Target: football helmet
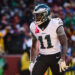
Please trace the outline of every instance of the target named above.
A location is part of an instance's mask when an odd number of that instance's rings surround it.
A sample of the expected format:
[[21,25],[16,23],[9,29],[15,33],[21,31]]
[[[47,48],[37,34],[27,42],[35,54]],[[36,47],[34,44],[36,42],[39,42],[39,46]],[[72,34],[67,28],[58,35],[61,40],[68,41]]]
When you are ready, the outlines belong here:
[[40,25],[45,22],[48,18],[48,17],[50,14],[50,8],[45,4],[37,4],[39,5],[35,6],[33,13],[35,19],[35,23],[38,25]]

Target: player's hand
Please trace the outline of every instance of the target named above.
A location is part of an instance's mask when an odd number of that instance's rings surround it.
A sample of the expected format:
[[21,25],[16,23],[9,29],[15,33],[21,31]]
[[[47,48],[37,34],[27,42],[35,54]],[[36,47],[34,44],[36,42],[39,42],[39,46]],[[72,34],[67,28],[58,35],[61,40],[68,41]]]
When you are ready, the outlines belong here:
[[29,67],[29,71],[32,72],[34,64],[35,63],[31,62]]
[[58,61],[59,67],[60,72],[65,71],[68,67],[66,64],[65,60],[63,59],[61,59]]

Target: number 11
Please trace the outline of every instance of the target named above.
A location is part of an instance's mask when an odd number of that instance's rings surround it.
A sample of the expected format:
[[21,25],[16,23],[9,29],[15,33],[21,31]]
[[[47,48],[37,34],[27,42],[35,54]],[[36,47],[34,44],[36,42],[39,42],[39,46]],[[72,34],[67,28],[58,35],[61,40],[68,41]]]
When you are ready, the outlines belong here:
[[[51,43],[50,35],[46,35],[45,38],[47,40],[47,44],[48,44],[47,48],[52,48],[53,47]],[[42,49],[45,49],[42,36],[39,36],[39,39],[41,46]]]

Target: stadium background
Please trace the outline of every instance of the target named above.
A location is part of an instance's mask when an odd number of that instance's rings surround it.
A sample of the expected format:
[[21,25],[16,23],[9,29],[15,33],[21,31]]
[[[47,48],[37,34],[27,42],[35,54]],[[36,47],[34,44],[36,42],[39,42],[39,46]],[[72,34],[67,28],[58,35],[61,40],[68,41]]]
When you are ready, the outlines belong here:
[[[51,8],[52,13],[51,14],[52,17],[60,17],[64,22],[64,27],[66,34],[68,38],[68,48],[67,55],[68,57],[66,59],[67,64],[69,64],[70,68],[65,71],[67,72],[66,75],[70,74],[68,75],[74,75],[75,75],[75,45],[75,0],[36,0],[36,2],[33,1],[35,0],[0,0],[0,75],[24,75],[21,73],[25,71],[27,72],[29,65],[29,56],[30,50],[32,43],[31,35],[30,31],[29,26],[33,19],[33,15],[32,12],[34,7],[36,3],[40,3],[43,2],[49,5]],[[46,75],[50,75],[50,72],[49,68],[45,74]],[[5,74],[2,74],[3,73]]]

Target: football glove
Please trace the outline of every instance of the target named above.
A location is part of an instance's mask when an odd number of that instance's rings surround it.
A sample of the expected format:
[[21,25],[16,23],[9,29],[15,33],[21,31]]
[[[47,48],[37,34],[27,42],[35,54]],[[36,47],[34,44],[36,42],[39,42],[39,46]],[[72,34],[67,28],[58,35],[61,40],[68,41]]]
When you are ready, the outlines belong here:
[[31,62],[29,67],[29,71],[32,72],[34,64],[35,63]]
[[59,66],[59,70],[60,72],[65,71],[68,67],[66,64],[65,60],[64,59],[60,59],[58,62]]

